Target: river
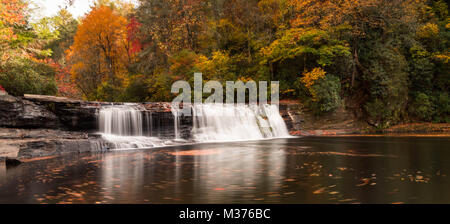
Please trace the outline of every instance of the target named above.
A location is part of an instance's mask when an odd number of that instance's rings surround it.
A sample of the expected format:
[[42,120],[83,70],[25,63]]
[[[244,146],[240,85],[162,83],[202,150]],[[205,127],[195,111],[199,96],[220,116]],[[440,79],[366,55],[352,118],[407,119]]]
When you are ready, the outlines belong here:
[[128,150],[70,155],[30,161],[15,167],[0,166],[0,203],[302,203],[450,203],[450,149],[450,138],[438,137],[359,137],[307,137],[238,142],[198,144],[148,149]]

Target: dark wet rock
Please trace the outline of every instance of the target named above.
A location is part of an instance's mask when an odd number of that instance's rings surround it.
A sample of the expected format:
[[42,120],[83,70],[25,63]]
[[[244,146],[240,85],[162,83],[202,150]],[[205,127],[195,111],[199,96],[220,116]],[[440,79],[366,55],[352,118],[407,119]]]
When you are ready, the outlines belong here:
[[363,129],[367,128],[367,124],[356,117],[351,111],[340,108],[335,111],[324,114],[319,116],[315,114],[310,110],[304,107],[300,102],[289,101],[280,103],[280,113],[286,124],[291,135],[304,136],[338,135],[353,134],[360,133]]
[[14,158],[10,158],[6,157],[5,160],[5,164],[7,168],[15,167],[20,165],[22,162],[19,160]]
[[303,126],[304,121],[305,123],[304,117],[301,112],[302,110],[302,105],[298,103],[287,103],[283,104],[279,104],[280,114],[285,122],[289,132],[294,132],[301,131]]
[[[155,111],[151,112],[151,118],[152,134],[164,138],[169,138],[171,139],[175,138],[174,133],[175,133],[174,128],[175,121],[172,113],[169,109],[169,111]],[[180,137],[187,139],[191,136],[191,131],[193,124],[192,116],[187,116],[182,115],[179,118]]]
[[0,95],[0,127],[25,128],[58,128],[60,125],[58,117],[54,114],[48,110],[44,106],[36,104],[28,100],[18,98],[8,95]]
[[97,128],[96,121],[97,115],[97,111],[100,106],[99,102],[91,102],[87,101],[75,100],[63,97],[46,96],[36,95],[25,95],[24,99],[31,101],[46,108],[58,117],[59,121],[62,125],[62,128],[73,130],[94,130]]
[[89,136],[89,134],[85,132],[79,132],[67,131],[55,129],[20,129],[4,128],[0,128],[0,139],[18,139],[16,140],[23,139],[21,140],[34,139],[44,138],[51,139],[57,138],[68,139],[87,139]]
[[18,154],[18,158],[30,158],[50,156],[60,155],[70,153],[75,153],[92,152],[101,151],[101,148],[98,147],[98,143],[99,139],[79,139],[75,140],[63,139],[56,139],[52,140],[39,140],[29,141],[21,144]]
[[18,158],[20,159],[59,155],[67,153],[76,153],[101,151],[101,146],[104,140],[98,135],[90,135],[86,132],[81,132],[67,131],[52,129],[20,129],[0,128],[0,157]]
[[99,104],[92,102],[76,100],[60,97],[33,95],[26,95],[22,98],[8,95],[0,95],[0,127],[19,128],[47,128],[73,130],[93,130],[97,128],[96,123],[96,115]]

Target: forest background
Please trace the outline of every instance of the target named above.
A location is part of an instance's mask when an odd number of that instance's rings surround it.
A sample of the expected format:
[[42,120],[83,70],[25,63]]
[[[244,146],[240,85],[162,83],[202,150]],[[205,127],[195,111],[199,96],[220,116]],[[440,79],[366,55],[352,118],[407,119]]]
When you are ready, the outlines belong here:
[[66,8],[62,7],[57,15],[34,21],[30,18],[33,12],[26,0],[0,0],[0,89],[12,95],[35,94],[55,95],[89,100],[138,102],[153,101],[170,101],[175,97],[170,91],[172,83],[178,80],[193,81],[193,72],[202,72],[204,81],[215,80],[222,82],[235,80],[280,81],[280,98],[300,101],[316,115],[321,116],[341,108],[352,111],[370,124],[382,128],[401,122],[422,121],[441,123],[450,123],[450,95],[449,53],[450,21],[447,2],[440,0],[139,0],[137,5],[116,0],[97,0],[89,12],[79,18],[74,18],[67,9],[75,0],[68,0]]

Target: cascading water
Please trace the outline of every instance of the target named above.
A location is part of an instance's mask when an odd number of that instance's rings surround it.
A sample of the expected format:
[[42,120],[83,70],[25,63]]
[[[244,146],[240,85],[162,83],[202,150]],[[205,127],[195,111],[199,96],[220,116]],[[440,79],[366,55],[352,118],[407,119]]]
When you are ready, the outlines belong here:
[[193,120],[194,126],[192,132],[193,139],[198,142],[231,141],[256,140],[271,138],[280,138],[289,136],[286,126],[278,111],[277,105],[244,105],[222,104],[202,104],[193,106]]
[[[152,133],[152,120],[151,113],[136,104],[126,104],[124,105],[119,105],[102,107],[99,113],[99,128],[103,138],[108,142],[111,148],[118,149],[150,148],[155,147],[165,146],[164,141],[156,137],[151,137]],[[151,136],[145,136],[145,134],[149,135]]]
[[173,109],[172,107],[172,110],[171,110],[174,116],[174,131],[175,139],[180,139],[180,117],[179,113],[177,109]]
[[99,119],[100,132],[106,134],[124,136],[143,136],[143,120],[142,113],[139,107],[135,105],[121,105],[119,106],[109,106],[101,109]]
[[[191,138],[188,143],[218,142],[254,140],[289,137],[288,131],[276,105],[260,105],[208,104],[192,105],[192,120],[193,126],[191,132]],[[173,118],[173,128],[174,134],[168,139],[163,140],[153,136],[152,121],[152,113],[137,104],[127,104],[123,105],[106,106],[101,108],[99,112],[99,128],[103,137],[109,144],[110,148],[117,149],[152,148],[183,143],[187,143],[187,141],[181,139],[181,134],[180,113],[176,110],[172,110]]]

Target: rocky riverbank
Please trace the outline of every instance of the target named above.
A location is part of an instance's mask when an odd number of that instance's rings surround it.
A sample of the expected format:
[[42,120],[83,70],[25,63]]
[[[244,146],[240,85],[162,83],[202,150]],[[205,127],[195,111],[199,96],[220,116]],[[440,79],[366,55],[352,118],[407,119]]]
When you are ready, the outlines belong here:
[[290,134],[294,136],[318,136],[339,135],[360,134],[369,127],[365,122],[361,121],[352,113],[341,108],[339,110],[320,116],[316,116],[299,102],[293,101],[282,101],[280,104],[280,112],[288,127]]
[[330,113],[320,116],[316,116],[310,111],[304,107],[301,103],[294,101],[282,101],[280,104],[280,112],[287,125],[291,135],[296,136],[333,136],[364,135],[395,135],[446,136],[450,136],[450,123],[429,123],[425,122],[419,123],[411,123],[399,124],[383,130],[375,129],[367,123],[358,118],[353,113],[342,108]]
[[94,135],[89,134],[86,132],[79,132],[50,129],[22,129],[0,128],[0,157],[23,159],[28,159],[36,157],[44,157],[76,152],[77,153],[92,151],[99,151],[101,148],[97,146],[101,143],[101,139]]
[[[76,100],[61,97],[34,95],[26,95],[23,97],[15,97],[8,95],[0,95],[0,161],[5,161],[6,158],[24,161],[38,157],[43,157],[54,156],[69,153],[95,152],[102,151],[108,146],[104,140],[97,134],[98,130],[97,123],[98,112],[101,107],[113,105],[112,103],[95,102]],[[160,132],[170,138],[174,131],[164,132],[167,127],[173,126],[174,122],[174,118],[171,110],[170,103],[145,103],[140,104],[145,112],[151,112],[151,117],[155,132]],[[180,132],[182,137],[188,138],[192,124],[192,120],[186,117],[180,117]],[[121,103],[113,103],[116,105]]]
[[96,129],[96,113],[98,106],[89,102],[73,100],[65,98],[48,96],[25,95],[24,97],[15,97],[8,95],[2,95],[0,98],[0,157],[24,160],[36,157],[41,157],[57,155],[66,153],[92,151],[98,150],[95,146],[101,143],[101,139],[96,136],[91,136],[88,134]]
[[[114,103],[107,103],[84,101],[52,96],[28,95],[21,97],[15,97],[7,95],[0,95],[0,161],[5,161],[5,157],[24,161],[38,157],[54,156],[69,153],[95,152],[102,151],[107,145],[103,139],[97,134],[98,130],[97,123],[98,112],[101,107],[112,105]],[[320,117],[315,116],[298,102],[292,101],[281,101],[280,106],[280,113],[286,124],[291,135],[298,136],[324,136],[370,134],[371,130],[368,124],[360,120],[352,113],[342,109]],[[151,121],[153,130],[169,138],[174,138],[173,131],[174,120],[170,103],[157,102],[139,104],[145,114],[151,112]],[[421,124],[398,125],[384,131],[386,133],[450,133],[450,124]],[[182,138],[189,138],[193,122],[191,117],[180,117],[180,132]]]

